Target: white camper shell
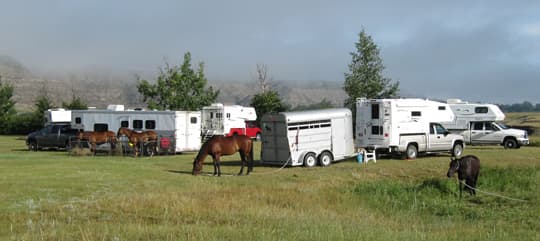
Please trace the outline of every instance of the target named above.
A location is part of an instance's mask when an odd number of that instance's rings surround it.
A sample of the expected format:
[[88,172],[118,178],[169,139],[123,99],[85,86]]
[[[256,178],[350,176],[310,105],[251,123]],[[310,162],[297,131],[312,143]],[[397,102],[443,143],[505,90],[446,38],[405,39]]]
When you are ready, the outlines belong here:
[[264,115],[262,119],[262,140],[261,161],[267,164],[296,166],[303,165],[307,167],[311,167],[318,164],[322,166],[330,165],[332,161],[341,160],[355,155],[352,127],[352,115],[350,110],[345,108],[291,112],[271,113]]
[[253,138],[260,136],[260,129],[256,127],[247,126],[245,122],[256,121],[257,117],[256,110],[252,107],[246,107],[238,105],[225,105],[221,103],[215,103],[210,106],[203,107],[202,112],[202,132],[205,136],[210,137],[214,135],[232,136],[233,135],[246,135]]
[[484,121],[488,121],[497,122],[504,121],[505,115],[497,105],[491,104],[471,103],[457,99],[450,99],[446,101],[456,118],[449,122],[441,122],[447,129],[451,130],[464,130],[469,128],[470,122]]
[[170,138],[174,138],[175,147],[173,152],[199,151],[201,144],[201,139],[200,135],[201,131],[201,115],[200,111],[158,111],[128,110],[93,109],[89,110],[72,110],[72,116],[71,123],[72,127],[86,131],[103,131],[107,130],[117,132],[121,126],[140,131],[152,130],[156,132],[160,138],[165,137]]
[[48,110],[44,112],[45,124],[44,122],[45,126],[47,126],[53,124],[67,123],[71,122],[71,112],[72,111],[61,108],[56,108],[58,109],[48,109]]
[[415,158],[419,152],[452,152],[452,154],[457,156],[461,155],[464,145],[462,136],[451,134],[439,123],[444,121],[448,122],[454,120],[454,115],[448,104],[424,99],[371,99],[359,98],[356,102],[357,113],[356,118],[356,140],[355,144],[357,148],[363,148],[377,151],[377,153],[405,154],[406,158]]

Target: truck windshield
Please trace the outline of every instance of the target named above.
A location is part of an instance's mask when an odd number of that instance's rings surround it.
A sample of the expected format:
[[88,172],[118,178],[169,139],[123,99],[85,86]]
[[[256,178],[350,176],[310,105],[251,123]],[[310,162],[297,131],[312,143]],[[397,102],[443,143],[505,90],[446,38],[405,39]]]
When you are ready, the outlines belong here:
[[496,125],[500,127],[502,129],[506,130],[507,129],[511,129],[509,127],[502,123],[498,122],[496,122]]

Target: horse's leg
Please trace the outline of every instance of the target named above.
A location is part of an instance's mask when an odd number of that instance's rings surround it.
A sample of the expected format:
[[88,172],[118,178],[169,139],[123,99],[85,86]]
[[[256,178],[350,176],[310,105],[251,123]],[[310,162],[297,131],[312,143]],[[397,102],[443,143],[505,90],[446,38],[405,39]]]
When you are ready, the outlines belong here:
[[467,184],[469,189],[469,193],[474,196],[475,194],[475,186],[474,177],[471,177],[467,179]]
[[246,161],[245,157],[246,158],[244,153],[243,150],[240,150],[239,152],[241,159],[241,168],[238,174],[238,175],[242,175],[243,173],[243,171]]
[[220,155],[215,155],[214,160],[214,176],[217,175],[217,176],[221,176],[220,165]]

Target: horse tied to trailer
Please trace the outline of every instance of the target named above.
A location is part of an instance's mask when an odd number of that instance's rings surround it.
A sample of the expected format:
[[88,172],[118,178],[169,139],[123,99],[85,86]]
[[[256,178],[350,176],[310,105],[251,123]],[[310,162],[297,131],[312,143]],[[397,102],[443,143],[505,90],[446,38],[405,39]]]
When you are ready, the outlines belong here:
[[460,193],[460,197],[461,197],[463,186],[463,180],[465,180],[465,189],[472,195],[476,194],[475,190],[480,168],[480,161],[477,156],[472,155],[468,155],[458,159],[452,157],[447,174],[450,179],[456,171],[458,174]]
[[96,151],[97,144],[109,143],[111,146],[111,150],[114,149],[117,141],[115,132],[110,131],[81,131],[78,135],[79,141],[88,141],[91,146],[91,150],[95,155]]
[[[232,155],[238,151],[242,161],[240,170],[238,175],[242,175],[245,164],[248,164],[247,176],[253,169],[253,142],[250,137],[243,135],[238,135],[227,137],[216,135],[203,144],[193,163],[192,175],[197,175],[201,172],[203,163],[206,157],[209,155],[213,158],[214,171],[214,175],[221,176],[220,165],[220,159],[221,155]],[[249,164],[247,163],[247,159],[249,159]]]
[[156,132],[152,131],[144,131],[140,132],[136,131],[123,127],[119,128],[119,129],[117,133],[118,137],[125,135],[130,143],[133,144],[135,155],[136,157],[138,154],[140,145],[144,145],[147,143],[151,144],[150,145],[147,151],[152,154],[156,152],[157,140],[157,136]]

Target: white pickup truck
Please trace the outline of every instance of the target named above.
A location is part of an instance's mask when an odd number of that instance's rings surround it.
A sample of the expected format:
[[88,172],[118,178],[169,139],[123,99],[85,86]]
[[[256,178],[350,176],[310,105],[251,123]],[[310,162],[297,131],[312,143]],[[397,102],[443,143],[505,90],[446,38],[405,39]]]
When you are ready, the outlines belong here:
[[498,122],[488,121],[478,121],[476,122],[470,122],[469,129],[461,132],[460,134],[464,137],[466,143],[473,145],[491,145],[495,144],[504,146],[504,148],[519,148],[523,145],[528,145],[529,143],[528,135],[526,131],[517,129],[510,128],[503,124]]

